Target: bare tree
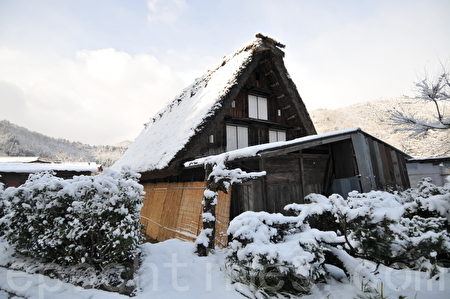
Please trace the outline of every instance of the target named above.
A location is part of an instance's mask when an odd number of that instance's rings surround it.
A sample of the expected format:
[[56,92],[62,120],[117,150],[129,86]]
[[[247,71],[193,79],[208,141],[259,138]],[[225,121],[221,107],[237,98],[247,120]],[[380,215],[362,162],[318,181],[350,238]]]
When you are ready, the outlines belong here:
[[397,110],[390,111],[390,117],[391,123],[397,127],[394,131],[410,131],[412,136],[415,136],[428,133],[429,131],[446,130],[450,130],[450,118],[445,115],[444,107],[446,102],[450,100],[450,77],[449,73],[444,68],[442,72],[437,78],[433,79],[426,78],[416,83],[417,95],[413,98],[435,105],[435,114],[428,118],[417,117],[416,114],[407,113]]

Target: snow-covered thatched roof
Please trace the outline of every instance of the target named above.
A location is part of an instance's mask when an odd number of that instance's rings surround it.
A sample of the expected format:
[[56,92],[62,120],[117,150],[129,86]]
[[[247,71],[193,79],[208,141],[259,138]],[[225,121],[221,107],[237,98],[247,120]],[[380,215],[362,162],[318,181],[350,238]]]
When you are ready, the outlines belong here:
[[[154,116],[120,159],[113,165],[113,169],[120,169],[124,166],[130,166],[134,171],[143,172],[166,168],[180,150],[184,148],[188,142],[204,125],[208,117],[213,116],[218,109],[222,107],[222,100],[238,82],[238,78],[252,60],[254,52],[262,47],[267,37],[259,36],[252,42],[229,56],[224,57],[223,61],[217,67],[210,70],[191,85],[185,89],[165,108]],[[282,45],[270,39],[273,44],[278,47]]]

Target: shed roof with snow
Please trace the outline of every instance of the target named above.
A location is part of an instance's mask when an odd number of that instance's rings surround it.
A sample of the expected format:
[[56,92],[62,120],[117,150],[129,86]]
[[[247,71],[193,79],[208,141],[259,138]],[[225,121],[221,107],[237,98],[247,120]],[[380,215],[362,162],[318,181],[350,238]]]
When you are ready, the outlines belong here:
[[[26,181],[30,174],[46,171],[51,171],[56,173],[56,176],[64,178],[70,178],[76,175],[90,175],[102,171],[101,165],[93,162],[81,162],[63,163],[43,162],[39,159],[35,160],[28,157],[30,159],[15,159],[15,157],[11,157],[11,159],[3,159],[0,163],[0,182],[8,186],[18,186],[22,184]],[[23,162],[15,162],[18,160]]]

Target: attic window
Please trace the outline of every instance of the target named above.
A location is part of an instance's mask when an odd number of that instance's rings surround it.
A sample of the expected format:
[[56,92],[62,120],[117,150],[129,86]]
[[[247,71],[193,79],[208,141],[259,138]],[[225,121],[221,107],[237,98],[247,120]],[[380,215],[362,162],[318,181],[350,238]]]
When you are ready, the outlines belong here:
[[248,95],[248,106],[249,118],[253,118],[257,119],[268,120],[268,115],[267,98],[259,96],[252,95]]
[[234,108],[236,107],[236,103],[234,99],[231,103],[231,107]]
[[213,144],[214,142],[214,135],[212,134],[210,135],[209,136],[209,143]]
[[226,139],[227,141],[226,150],[229,151],[241,148],[243,148],[248,146],[248,128],[243,126],[231,125],[226,125]]
[[282,130],[269,130],[269,142],[286,141],[286,131]]

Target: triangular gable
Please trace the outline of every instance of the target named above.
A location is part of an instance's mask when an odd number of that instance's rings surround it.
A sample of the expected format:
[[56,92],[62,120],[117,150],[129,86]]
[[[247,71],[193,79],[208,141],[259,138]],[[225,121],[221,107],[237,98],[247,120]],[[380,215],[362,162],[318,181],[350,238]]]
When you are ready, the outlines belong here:
[[[260,35],[257,39],[233,54],[225,57],[219,66],[209,71],[186,89],[152,119],[120,159],[112,167],[118,169],[124,166],[129,166],[134,170],[140,172],[147,172],[167,168],[181,150],[185,148],[189,141],[205,127],[207,121],[222,108],[224,98],[238,85],[243,73],[257,63],[256,52],[271,48],[282,53],[278,48],[280,44],[270,39],[270,48],[266,43],[267,38]],[[309,134],[315,133],[315,129],[305,109]],[[298,98],[299,104],[305,107],[292,81],[286,78],[295,90],[294,98]],[[290,76],[286,73],[286,77]]]

